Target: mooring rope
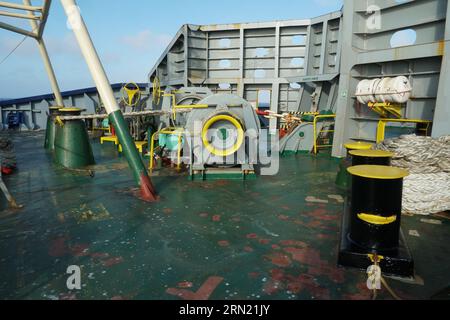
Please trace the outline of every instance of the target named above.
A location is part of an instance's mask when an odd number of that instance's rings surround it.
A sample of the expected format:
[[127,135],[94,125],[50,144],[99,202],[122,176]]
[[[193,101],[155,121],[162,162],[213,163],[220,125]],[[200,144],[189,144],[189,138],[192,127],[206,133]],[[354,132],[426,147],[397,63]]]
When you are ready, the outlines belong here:
[[412,174],[404,180],[403,201],[403,212],[409,214],[428,215],[445,211],[450,210],[450,136],[444,136],[440,138],[422,137],[414,135],[407,135],[397,138],[387,140],[377,146],[377,149],[390,151],[395,154],[391,165],[406,169]]
[[[148,110],[150,111],[131,112],[123,114],[124,118],[130,118],[144,116],[158,116],[172,114],[174,113],[172,111],[168,112],[169,111]],[[87,115],[73,116],[59,116],[58,119],[63,121],[68,120],[76,120],[99,119],[104,119],[108,118],[108,114],[85,114]],[[192,109],[179,109],[175,112],[179,114],[185,113],[188,113],[192,111]]]

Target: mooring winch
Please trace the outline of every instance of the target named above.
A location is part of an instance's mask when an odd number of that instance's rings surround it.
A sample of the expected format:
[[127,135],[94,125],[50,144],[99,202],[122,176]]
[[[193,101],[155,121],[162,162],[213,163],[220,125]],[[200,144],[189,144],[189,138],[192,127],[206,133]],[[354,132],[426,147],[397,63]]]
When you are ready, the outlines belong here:
[[[258,139],[261,129],[258,115],[250,103],[236,95],[230,94],[214,94],[207,88],[182,88],[175,91],[168,87],[164,92],[154,87],[153,103],[159,103],[162,110],[165,114],[161,117],[158,131],[152,134],[150,153],[153,156],[149,166],[152,171],[159,158],[169,157],[179,170],[183,163],[189,166],[191,177],[204,179],[209,178],[245,179],[250,176],[254,176],[256,165],[258,161]],[[162,99],[158,99],[158,94]]]
[[211,174],[220,174],[236,175],[242,178],[254,174],[255,166],[258,162],[258,139],[261,129],[258,117],[252,105],[241,97],[231,94],[216,94],[207,97],[197,103],[207,107],[203,108],[195,108],[188,114],[185,128],[187,137],[187,148],[189,155],[191,176],[200,176],[204,178]]

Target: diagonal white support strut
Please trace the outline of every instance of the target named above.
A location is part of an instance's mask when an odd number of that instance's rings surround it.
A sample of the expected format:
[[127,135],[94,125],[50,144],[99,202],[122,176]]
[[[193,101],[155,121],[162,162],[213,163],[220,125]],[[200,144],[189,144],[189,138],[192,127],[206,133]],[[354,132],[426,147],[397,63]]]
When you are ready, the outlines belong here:
[[114,113],[120,109],[110,85],[110,83],[96,51],[86,26],[80,14],[79,9],[74,0],[61,0],[64,9],[79,45],[83,55],[89,68],[100,95],[103,101],[108,114]]
[[[48,52],[41,34],[39,38],[36,39],[38,43],[39,50],[44,63],[45,68],[50,81],[53,93],[54,93],[57,106],[64,107],[64,103],[54,70],[49,57]],[[32,29],[36,32],[40,33],[42,32],[37,30],[43,30],[43,26],[39,25],[35,20],[30,20],[30,24]],[[31,4],[30,0],[23,0],[24,5],[31,8]],[[47,11],[50,4],[50,1],[46,2]],[[32,11],[28,11],[29,15],[34,16],[34,14]],[[45,24],[46,21],[41,21],[40,24]]]
[[140,186],[141,198],[147,201],[156,201],[157,197],[146,168],[135,146],[135,144],[129,132],[128,126],[119,107],[118,103],[114,95],[108,79],[95,48],[86,26],[78,8],[74,0],[61,0],[61,1],[85,60],[96,85],[98,91],[103,101],[110,120],[116,129],[116,133],[133,174],[136,181]]

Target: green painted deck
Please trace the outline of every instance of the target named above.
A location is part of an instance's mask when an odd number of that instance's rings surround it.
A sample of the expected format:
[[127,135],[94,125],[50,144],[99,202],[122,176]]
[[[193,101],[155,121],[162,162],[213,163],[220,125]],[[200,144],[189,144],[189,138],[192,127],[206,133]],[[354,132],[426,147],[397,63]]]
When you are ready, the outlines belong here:
[[[253,181],[225,181],[203,182],[189,181],[186,176],[176,176],[168,168],[153,179],[162,199],[157,203],[151,204],[139,201],[133,195],[134,181],[125,161],[112,145],[92,144],[97,164],[94,178],[55,167],[49,154],[43,149],[44,135],[40,133],[23,133],[14,137],[20,171],[6,180],[12,193],[25,208],[18,212],[4,211],[0,214],[0,299],[251,299],[371,299],[371,293],[366,288],[366,274],[358,270],[338,268],[336,264],[341,218],[343,207],[334,184],[338,163],[326,156],[300,155],[282,158],[279,176],[261,177]],[[424,281],[421,285],[388,280],[399,296],[411,299],[427,299],[449,285],[450,247],[449,219],[432,217],[443,224],[437,225],[420,222],[425,217],[404,217],[403,228],[415,259],[417,275]],[[66,287],[68,265],[79,265],[82,269],[82,290],[70,292]],[[384,289],[378,299],[392,299]],[[307,197],[315,197],[324,203],[306,201]],[[421,237],[409,236],[409,230],[416,230]]]

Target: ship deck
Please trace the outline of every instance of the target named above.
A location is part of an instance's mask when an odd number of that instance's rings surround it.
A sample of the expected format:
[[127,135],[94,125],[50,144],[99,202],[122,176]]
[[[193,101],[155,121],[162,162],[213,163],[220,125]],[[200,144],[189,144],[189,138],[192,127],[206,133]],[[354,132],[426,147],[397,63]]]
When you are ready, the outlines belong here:
[[[7,210],[0,213],[0,299],[132,299],[141,300],[202,299],[227,300],[371,299],[372,294],[366,287],[367,276],[364,271],[337,267],[337,257],[343,209],[342,194],[334,184],[339,163],[328,156],[297,155],[282,158],[280,173],[276,176],[259,177],[253,181],[220,181],[198,182],[165,169],[152,178],[161,198],[157,203],[142,202],[133,196],[134,182],[125,160],[112,145],[93,144],[96,161],[94,178],[83,172],[70,172],[52,164],[52,155],[43,149],[44,133],[22,133],[14,135],[19,171],[5,180],[12,193],[24,208],[18,211]],[[403,216],[403,229],[415,261],[417,278],[415,283],[387,279],[399,297],[410,299],[428,299],[449,285],[450,245],[449,221],[447,215],[430,217],[442,224],[421,221],[429,217]],[[82,271],[82,290],[70,291],[66,288],[67,268],[71,265],[80,266]],[[382,290],[377,299],[393,299],[386,290]]]

